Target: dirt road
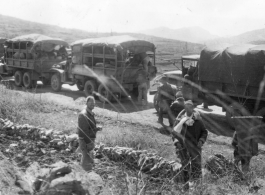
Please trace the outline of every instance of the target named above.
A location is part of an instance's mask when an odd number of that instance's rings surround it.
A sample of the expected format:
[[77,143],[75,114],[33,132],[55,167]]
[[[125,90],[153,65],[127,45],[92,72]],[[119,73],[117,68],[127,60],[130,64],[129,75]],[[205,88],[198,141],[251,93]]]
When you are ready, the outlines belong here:
[[[143,124],[150,125],[158,129],[162,127],[161,125],[157,123],[157,115],[156,111],[153,106],[153,95],[148,95],[148,106],[140,106],[136,104],[136,99],[128,97],[129,98],[123,98],[120,100],[111,104],[104,104],[98,101],[96,106],[105,110],[117,112],[117,116],[118,115],[124,119],[136,121]],[[51,100],[61,104],[61,103],[69,105],[84,101],[85,96],[83,91],[79,91],[77,87],[64,84],[62,88],[61,92],[56,92],[52,91],[51,87],[47,86],[43,86],[41,82],[38,82],[37,88],[35,89],[28,90],[28,92],[33,93],[41,98]],[[223,135],[230,136],[232,131],[228,130],[229,128],[225,121],[224,112],[222,112],[221,108],[216,106],[212,106],[205,110],[202,106],[198,106],[196,109],[201,112],[204,118],[209,129],[217,134]],[[26,91],[26,89],[14,87],[17,90]],[[168,125],[168,121],[166,118],[164,121],[165,125]]]

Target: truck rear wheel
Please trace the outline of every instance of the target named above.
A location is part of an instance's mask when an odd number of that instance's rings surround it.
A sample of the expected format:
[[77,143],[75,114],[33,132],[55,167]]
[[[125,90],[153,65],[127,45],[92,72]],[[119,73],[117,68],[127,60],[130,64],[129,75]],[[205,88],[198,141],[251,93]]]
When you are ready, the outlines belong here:
[[19,71],[16,71],[14,75],[15,79],[15,85],[18,87],[22,86],[23,82],[23,76],[22,72],[18,70]]
[[51,80],[51,86],[54,91],[59,92],[61,89],[62,85],[60,75],[57,73],[56,73],[52,75]]
[[32,87],[33,86],[33,82],[35,81],[32,80],[30,72],[25,72],[23,76],[23,83],[24,87],[28,89]]
[[84,88],[84,92],[87,98],[87,96],[93,96],[94,94],[92,93],[96,92],[96,82],[92,80],[87,80],[89,81],[86,81]]
[[98,90],[99,95],[100,93],[99,100],[102,102],[106,102],[107,99],[109,102],[111,102],[113,98],[112,97],[111,93],[110,93],[109,89],[108,89],[102,84],[100,84]]

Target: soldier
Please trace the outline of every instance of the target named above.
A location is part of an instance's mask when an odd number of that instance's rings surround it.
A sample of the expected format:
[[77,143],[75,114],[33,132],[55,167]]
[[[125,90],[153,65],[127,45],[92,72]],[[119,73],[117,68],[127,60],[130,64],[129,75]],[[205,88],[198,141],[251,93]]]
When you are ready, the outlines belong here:
[[233,117],[236,125],[235,130],[233,137],[232,144],[234,148],[234,163],[237,168],[239,164],[240,161],[241,163],[242,172],[245,173],[249,172],[249,168],[250,162],[252,157],[258,154],[258,139],[257,139],[259,134],[257,130],[259,129],[259,126],[253,127],[251,127],[251,124],[255,126],[253,123],[259,123],[258,116],[254,117],[242,116],[237,116]]
[[162,124],[163,124],[163,116],[164,112],[168,113],[168,115],[171,115],[170,110],[170,106],[175,99],[176,91],[177,93],[177,89],[176,87],[172,85],[167,82],[168,78],[165,76],[163,76],[160,80],[160,81],[162,84],[162,85],[158,90],[158,95],[157,99],[159,107],[159,111],[158,116],[159,114],[158,122]]
[[[143,105],[143,106],[147,105],[147,97],[149,80],[148,79],[148,73],[144,70],[140,70],[138,73],[136,81],[137,81],[138,85],[138,103],[139,105]],[[143,104],[142,102],[143,100]]]
[[205,127],[202,121],[199,113],[195,111],[193,103],[190,100],[185,102],[185,110],[179,113],[177,119],[177,124],[172,132],[173,138],[174,139],[176,138],[174,145],[176,146],[176,152],[181,161],[183,169],[183,177],[185,185],[184,190],[189,188],[188,180],[198,180],[202,175],[201,155],[202,151],[202,147],[205,142],[207,138],[208,132]]
[[[183,90],[184,98],[187,100],[192,100],[193,96],[192,97],[193,93],[192,86],[191,87],[190,83],[187,83],[185,82],[183,86]],[[190,66],[186,75],[184,77],[185,80],[191,82],[193,82],[193,75],[195,71],[195,68],[191,66],[191,68]]]
[[172,128],[174,124],[175,120],[178,115],[184,108],[184,103],[185,101],[182,93],[179,90],[179,93],[178,91],[176,95],[176,99],[170,106],[170,115],[168,115],[168,118],[171,129]]
[[95,146],[96,133],[102,129],[101,127],[97,127],[95,118],[94,117],[94,113],[91,111],[94,109],[95,105],[95,100],[93,96],[88,96],[86,99],[86,108],[79,113],[78,118],[78,126],[77,131],[79,138],[79,148],[76,150],[81,150],[82,155],[81,164],[81,165],[85,171],[91,171],[94,164],[94,159],[93,150]]

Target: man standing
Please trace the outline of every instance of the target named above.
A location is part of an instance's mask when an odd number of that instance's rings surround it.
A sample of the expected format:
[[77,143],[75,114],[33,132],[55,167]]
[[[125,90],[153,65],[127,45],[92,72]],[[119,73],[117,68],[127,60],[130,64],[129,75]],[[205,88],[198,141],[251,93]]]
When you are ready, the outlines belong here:
[[176,99],[170,106],[170,115],[168,115],[168,118],[171,129],[172,128],[174,124],[175,120],[178,115],[184,108],[184,103],[185,101],[182,93],[179,90],[179,93],[178,91],[176,95]]
[[187,82],[184,82],[183,86],[183,90],[184,98],[188,100],[192,100],[193,96],[193,88],[190,82],[194,82],[193,73],[194,75],[195,69],[195,68],[191,66],[190,68],[189,66],[189,68],[186,75],[184,76],[184,80]]
[[95,146],[95,140],[97,131],[101,130],[101,128],[96,126],[96,122],[94,117],[94,113],[91,111],[94,109],[95,105],[95,100],[93,96],[88,96],[86,99],[86,108],[79,113],[78,118],[78,126],[77,131],[79,138],[79,150],[80,148],[82,154],[81,165],[85,171],[91,171],[94,164],[94,159],[93,150]]
[[[148,72],[145,70],[140,70],[138,73],[136,81],[137,81],[138,85],[138,104],[143,106],[147,105],[147,101],[148,85]],[[143,104],[142,103],[143,100]]]
[[202,147],[205,142],[207,138],[208,132],[205,127],[202,121],[199,113],[194,110],[194,106],[192,101],[189,100],[185,102],[185,109],[178,115],[177,119],[177,124],[172,132],[173,138],[177,139],[174,143],[176,147],[176,152],[180,159],[182,164],[183,169],[183,173],[185,185],[185,189],[189,189],[188,180],[198,180],[202,175],[202,167],[201,163],[202,159],[201,160]]
[[[258,155],[258,139],[257,139],[259,134],[257,133],[260,126],[256,126],[256,125],[261,123],[262,116],[235,116],[231,118],[233,118],[235,123],[235,131],[233,136],[232,145],[234,148],[234,163],[237,168],[239,164],[240,161],[241,163],[242,172],[245,174],[249,172],[251,158],[254,156]],[[237,111],[236,114],[234,115],[238,115]]]
[[168,78],[165,76],[161,78],[160,81],[162,85],[162,86],[158,88],[158,95],[157,99],[159,107],[159,115],[158,122],[162,124],[163,124],[163,115],[165,111],[168,115],[171,115],[170,111],[170,107],[171,103],[175,100],[175,96],[177,91],[177,88],[176,87],[172,85],[167,82]]

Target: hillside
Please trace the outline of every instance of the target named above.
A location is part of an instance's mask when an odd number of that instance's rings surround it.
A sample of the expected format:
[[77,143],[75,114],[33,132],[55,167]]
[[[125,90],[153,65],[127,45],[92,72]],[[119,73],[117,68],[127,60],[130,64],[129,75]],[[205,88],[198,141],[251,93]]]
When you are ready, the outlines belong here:
[[[111,35],[110,33],[101,33],[89,32],[81,30],[64,28],[52,25],[43,24],[32,22],[27,21],[12,17],[0,15],[0,37],[12,38],[16,36],[27,34],[36,33],[43,34],[48,36],[61,38],[65,40],[70,43],[76,40],[88,38],[107,36]],[[156,45],[157,51],[156,49],[157,55],[157,62],[164,62],[168,64],[173,59],[179,58],[183,54],[192,53],[199,53],[204,45],[187,42],[162,38],[148,35],[133,33],[117,33],[113,32],[112,35],[118,35],[127,34],[133,36],[137,38],[146,40],[152,42]]]
[[191,42],[196,43],[202,43],[206,41],[207,40],[209,40],[217,38],[218,36],[212,34],[206,30],[202,28],[198,27],[192,27],[176,29],[172,29],[165,27],[158,27],[160,28],[151,29],[143,31],[141,33],[165,38],[178,40]]
[[265,29],[257,29],[259,30],[255,30],[243,33],[239,35],[235,36],[233,36],[225,38],[220,38],[212,40],[207,41],[206,43],[207,45],[212,44],[224,43],[237,44],[249,43],[256,44],[264,44],[265,42]]

